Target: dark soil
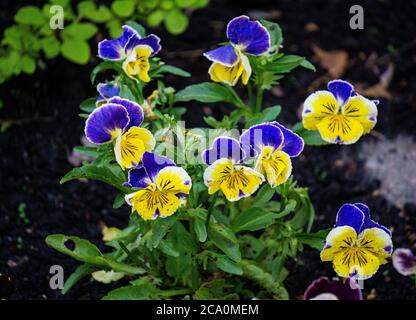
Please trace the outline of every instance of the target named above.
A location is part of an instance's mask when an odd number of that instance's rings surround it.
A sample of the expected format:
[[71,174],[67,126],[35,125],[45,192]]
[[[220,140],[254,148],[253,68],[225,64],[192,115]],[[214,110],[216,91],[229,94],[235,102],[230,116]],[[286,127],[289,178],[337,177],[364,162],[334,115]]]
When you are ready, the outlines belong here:
[[[101,223],[111,226],[124,227],[128,219],[129,208],[112,210],[112,202],[116,192],[111,188],[99,182],[73,182],[60,186],[59,179],[72,168],[66,157],[79,142],[83,129],[83,120],[77,116],[79,102],[96,93],[89,80],[89,73],[97,62],[94,57],[86,67],[76,66],[60,58],[48,63],[47,70],[38,70],[34,76],[18,76],[0,87],[0,97],[4,104],[0,114],[0,120],[11,120],[16,123],[0,135],[0,273],[11,277],[15,289],[9,299],[98,299],[110,288],[84,280],[65,296],[49,288],[49,267],[56,264],[63,265],[67,276],[75,269],[77,262],[46,247],[44,240],[49,233],[61,233],[81,236],[101,246]],[[270,12],[274,10],[283,29],[285,40],[284,52],[312,57],[312,43],[325,50],[343,49],[349,53],[349,66],[343,78],[369,86],[379,82],[378,68],[382,72],[390,62],[395,64],[395,74],[389,88],[394,100],[381,99],[377,130],[388,139],[400,134],[414,135],[416,78],[416,57],[414,27],[416,1],[366,1],[363,5],[365,13],[365,29],[352,31],[348,24],[350,3],[346,1],[257,1],[246,4],[240,2],[212,0],[210,6],[193,14],[190,26],[186,33],[178,37],[169,36],[162,30],[154,30],[163,40],[162,58],[169,63],[183,67],[194,75],[189,79],[168,78],[177,89],[189,84],[208,80],[207,70],[210,63],[199,54],[198,49],[205,50],[224,40],[226,22],[236,16],[253,10]],[[313,229],[327,228],[333,224],[337,210],[343,203],[359,201],[368,204],[377,220],[394,230],[394,243],[396,247],[415,247],[416,211],[415,203],[399,207],[386,201],[378,192],[379,182],[366,178],[362,163],[358,160],[357,151],[365,140],[377,137],[367,136],[356,145],[349,147],[334,146],[318,148],[307,147],[302,155],[295,163],[294,173],[301,186],[308,186],[318,216]],[[280,119],[283,123],[292,124],[298,120],[298,109],[316,79],[325,79],[318,88],[323,88],[326,77],[324,70],[318,66],[317,73],[299,69],[283,80],[278,97],[268,93],[265,99],[265,105],[283,104],[284,110]],[[416,299],[416,287],[410,279],[399,275],[389,264],[382,267],[376,276],[365,282],[364,295],[379,299]],[[334,273],[329,263],[322,264],[317,251],[307,250],[299,256],[298,263],[291,261],[286,264],[291,273],[286,283],[292,298],[299,298],[309,283],[317,277],[323,275],[331,277]],[[204,126],[202,116],[209,113],[217,117],[229,112],[229,106],[215,105],[190,104],[185,119],[189,127]],[[0,5],[0,31],[12,23],[12,17],[17,8],[30,2],[2,1]],[[312,22],[319,26],[319,31],[307,32],[304,25]],[[372,68],[368,67],[368,59],[372,54],[381,57]],[[349,148],[347,160],[341,153],[341,148]],[[18,214],[22,204],[27,205],[23,214]]]

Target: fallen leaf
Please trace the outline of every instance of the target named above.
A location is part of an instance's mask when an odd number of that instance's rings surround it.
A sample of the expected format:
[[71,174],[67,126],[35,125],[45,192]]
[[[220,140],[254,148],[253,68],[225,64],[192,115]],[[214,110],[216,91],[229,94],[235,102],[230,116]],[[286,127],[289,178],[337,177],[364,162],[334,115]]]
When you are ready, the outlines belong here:
[[312,49],[315,55],[315,59],[321,66],[323,68],[328,71],[329,75],[333,78],[339,78],[343,76],[347,68],[348,64],[348,53],[344,50],[326,51],[320,48],[316,45],[312,45]]
[[385,71],[380,75],[379,82],[372,86],[365,88],[360,86],[356,86],[356,91],[360,94],[364,96],[375,98],[384,98],[388,100],[392,100],[393,96],[389,91],[388,88],[393,78],[394,74],[394,64],[390,63]]

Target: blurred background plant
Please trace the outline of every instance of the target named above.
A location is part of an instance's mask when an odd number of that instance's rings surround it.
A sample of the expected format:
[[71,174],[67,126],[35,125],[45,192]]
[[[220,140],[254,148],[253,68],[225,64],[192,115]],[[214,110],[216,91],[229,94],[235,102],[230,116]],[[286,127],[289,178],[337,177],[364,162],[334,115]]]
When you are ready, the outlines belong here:
[[[89,61],[91,54],[89,40],[97,36],[99,29],[96,25],[105,25],[111,38],[115,38],[120,35],[121,25],[129,19],[139,20],[151,27],[157,27],[163,24],[168,32],[176,35],[184,32],[188,26],[188,16],[193,10],[204,7],[208,4],[210,0],[114,0],[108,5],[100,4],[93,0],[87,0],[79,2],[68,0],[48,0],[42,7],[32,6],[26,6],[19,9],[13,18],[16,24],[5,29],[0,45],[0,84],[5,82],[11,77],[22,73],[33,74],[37,67],[46,68],[45,60],[53,59],[60,55],[74,63],[83,65]],[[53,30],[50,26],[50,20],[57,12],[51,8],[56,5],[63,7],[64,21],[64,28]]]

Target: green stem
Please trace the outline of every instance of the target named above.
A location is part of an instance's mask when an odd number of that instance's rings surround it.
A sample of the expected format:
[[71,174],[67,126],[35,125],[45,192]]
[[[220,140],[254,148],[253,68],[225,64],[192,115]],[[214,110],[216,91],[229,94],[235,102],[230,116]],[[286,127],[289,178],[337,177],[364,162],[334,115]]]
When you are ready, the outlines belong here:
[[130,251],[124,243],[125,242],[120,241],[118,242],[121,248],[128,256],[129,257],[131,257],[131,253]]
[[250,81],[247,84],[248,95],[249,99],[249,108],[254,111],[255,111],[254,109],[255,107],[253,98],[253,94],[252,85]]
[[213,210],[219,194],[219,192],[216,192],[212,198],[212,201],[208,209],[208,211],[205,225],[208,232],[209,224]]
[[257,87],[256,104],[256,113],[260,113],[262,109],[263,95],[263,90],[262,85],[259,80],[257,83]]

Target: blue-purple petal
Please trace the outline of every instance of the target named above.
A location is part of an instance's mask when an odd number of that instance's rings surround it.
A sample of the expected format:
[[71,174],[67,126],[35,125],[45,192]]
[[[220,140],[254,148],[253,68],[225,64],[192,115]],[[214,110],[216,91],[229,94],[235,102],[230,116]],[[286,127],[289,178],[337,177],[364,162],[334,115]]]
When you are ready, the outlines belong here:
[[134,126],[139,126],[142,124],[144,117],[144,113],[142,107],[138,104],[130,100],[118,97],[112,97],[108,102],[113,104],[117,104],[122,106],[127,110],[130,120],[128,124],[125,129],[126,130]]
[[226,46],[222,46],[205,53],[204,52],[204,56],[213,62],[219,63],[222,65],[228,66],[230,67],[234,65],[238,61],[238,57],[233,46],[228,45]]
[[94,110],[89,116],[86,122],[85,129],[85,135],[87,139],[91,142],[95,144],[100,144],[105,143],[110,141],[115,137],[111,134],[118,130],[118,129],[123,130],[127,125],[129,121],[128,111],[123,107],[119,105],[111,104],[106,104]]
[[[254,149],[257,153],[261,152],[262,147],[267,146],[272,147],[274,151],[282,145],[284,138],[282,131],[279,127],[271,123],[266,123],[264,124],[254,125],[244,132],[240,137],[240,142],[242,146],[243,150],[249,153],[249,148]],[[251,152],[249,156],[252,156]]]
[[139,167],[137,167],[130,170],[128,174],[128,181],[122,185],[124,185],[133,188],[145,188],[150,184],[150,180],[144,167],[142,165]]
[[304,299],[309,300],[318,296],[322,294],[329,293],[334,295],[340,300],[361,300],[363,299],[361,290],[358,285],[353,279],[347,278],[344,280],[331,280],[326,277],[322,277],[313,281],[311,285],[307,288],[304,294]]
[[236,139],[229,137],[221,136],[214,139],[213,143],[212,148],[204,150],[202,153],[202,159],[206,164],[210,165],[219,159],[224,158],[232,159],[237,163],[242,161],[245,157],[245,152],[241,148],[240,143]]
[[349,82],[341,80],[334,80],[329,82],[327,86],[329,91],[334,95],[338,102],[342,105],[352,96],[353,92],[353,87]]
[[153,34],[151,34],[143,38],[141,38],[137,33],[135,36],[131,37],[125,47],[125,52],[126,54],[132,50],[136,47],[140,45],[146,45],[152,48],[152,52],[151,56],[153,56],[159,52],[161,50],[160,39],[159,37]]
[[166,167],[171,166],[175,166],[175,163],[173,161],[166,157],[157,155],[153,153],[149,152],[144,152],[142,159],[143,166],[149,178],[154,182],[156,177],[160,170],[161,170]]
[[266,28],[262,26],[260,22],[256,21],[250,21],[250,18],[247,16],[240,16],[233,19],[228,23],[227,30],[227,36],[232,44],[242,46],[244,51],[249,54],[254,55],[260,55],[268,52],[270,48],[270,36]]
[[346,226],[348,226],[353,227],[356,232],[358,236],[361,232],[365,217],[364,213],[357,207],[355,205],[351,204],[344,204],[339,210],[337,215],[335,227]]
[[118,38],[111,40],[107,39],[102,41],[98,44],[98,55],[101,59],[108,60],[119,60],[124,58],[125,54],[124,49],[130,38],[138,34],[135,30],[128,26],[123,26],[123,31],[122,35]]
[[278,126],[282,132],[284,138],[282,146],[282,150],[287,153],[290,157],[296,157],[300,155],[300,154],[303,150],[304,146],[304,140],[298,135],[289,129],[285,127],[277,122],[272,122],[272,124]]
[[97,90],[102,97],[107,100],[115,96],[118,96],[120,93],[120,88],[118,85],[110,83],[99,83],[97,86]]
[[382,229],[384,231],[391,237],[392,237],[392,235],[391,231],[387,228],[379,224],[373,220],[371,219],[370,212],[368,206],[362,203],[355,203],[354,206],[355,206],[361,210],[364,214],[364,221],[361,230],[361,232],[365,230],[365,229],[376,228]]

